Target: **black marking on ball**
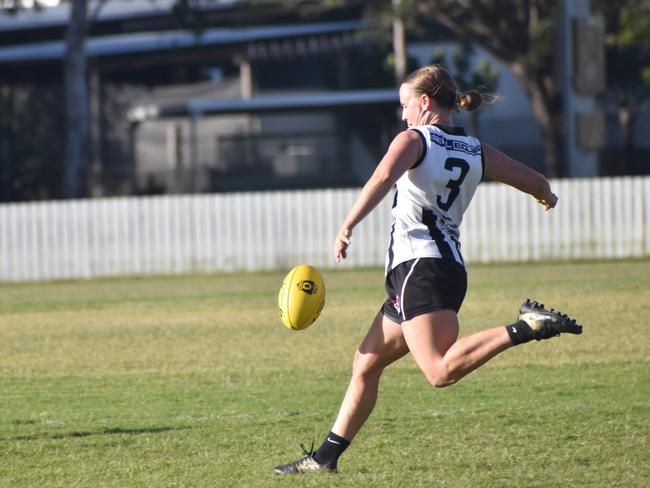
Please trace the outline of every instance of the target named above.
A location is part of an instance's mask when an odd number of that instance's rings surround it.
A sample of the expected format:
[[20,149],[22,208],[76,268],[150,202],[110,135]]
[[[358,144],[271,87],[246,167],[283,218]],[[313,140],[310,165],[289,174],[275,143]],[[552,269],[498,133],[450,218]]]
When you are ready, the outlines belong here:
[[297,285],[300,290],[310,295],[313,295],[317,293],[318,289],[318,288],[315,282],[311,280],[303,280],[297,283]]

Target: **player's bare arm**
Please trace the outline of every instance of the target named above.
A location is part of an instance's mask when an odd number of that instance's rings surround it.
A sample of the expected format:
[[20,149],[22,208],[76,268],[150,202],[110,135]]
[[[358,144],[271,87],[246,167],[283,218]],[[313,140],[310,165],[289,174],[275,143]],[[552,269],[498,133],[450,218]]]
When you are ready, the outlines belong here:
[[483,144],[483,148],[486,166],[486,175],[491,179],[505,183],[533,196],[548,210],[555,207],[558,199],[556,195],[552,192],[548,181],[544,176],[505,154],[492,146],[487,144]]
[[408,130],[398,134],[392,142],[387,152],[380,162],[370,178],[363,188],[358,198],[341,225],[334,242],[334,256],[337,262],[346,258],[346,253],[354,227],[374,209],[390,190],[395,183],[419,158],[423,150],[422,143],[420,137],[416,132]]

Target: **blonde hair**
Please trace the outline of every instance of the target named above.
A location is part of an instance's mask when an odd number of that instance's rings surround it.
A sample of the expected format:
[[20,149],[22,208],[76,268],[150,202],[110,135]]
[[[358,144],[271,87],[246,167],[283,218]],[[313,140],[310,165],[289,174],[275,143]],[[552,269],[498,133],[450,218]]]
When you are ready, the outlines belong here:
[[460,92],[457,84],[453,77],[440,65],[430,65],[418,69],[407,76],[403,83],[408,84],[416,95],[420,95],[425,94],[435,100],[441,108],[457,111],[460,109],[467,111],[472,111],[477,110],[486,104],[486,100],[478,91],[472,90]]

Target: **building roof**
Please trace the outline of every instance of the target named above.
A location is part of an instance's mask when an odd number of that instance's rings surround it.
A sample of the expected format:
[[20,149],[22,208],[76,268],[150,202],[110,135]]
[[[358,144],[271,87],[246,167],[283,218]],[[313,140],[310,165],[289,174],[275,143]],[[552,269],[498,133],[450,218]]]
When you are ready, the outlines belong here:
[[259,95],[247,100],[228,100],[192,99],[183,104],[167,105],[142,105],[134,107],[129,114],[129,119],[133,122],[141,122],[154,119],[169,117],[211,115],[241,113],[257,113],[284,110],[297,110],[340,107],[359,105],[393,104],[397,106],[399,102],[399,97],[397,89],[374,89],[372,90],[354,90],[330,92],[301,93],[266,95]]
[[[0,12],[0,31],[11,31],[63,26],[67,25],[69,17],[70,7],[70,2],[61,2],[58,6],[39,9],[23,9],[11,14]],[[110,0],[101,6],[97,13],[96,20],[100,22],[116,20],[129,19],[154,15],[169,14],[177,0]],[[211,10],[226,9],[242,3],[241,0],[212,0],[202,8]],[[95,12],[99,0],[88,0],[89,8],[89,15]],[[197,8],[201,9],[202,5],[200,3]]]
[[[221,28],[207,29],[199,34],[189,31],[175,31],[148,33],[140,33],[94,37],[87,40],[85,50],[87,57],[114,56],[206,46],[225,45],[304,36],[313,36],[359,30],[367,26],[363,21],[350,21],[249,27],[237,28]],[[0,63],[12,63],[55,60],[63,59],[65,52],[65,41],[52,41],[30,44],[0,47]]]

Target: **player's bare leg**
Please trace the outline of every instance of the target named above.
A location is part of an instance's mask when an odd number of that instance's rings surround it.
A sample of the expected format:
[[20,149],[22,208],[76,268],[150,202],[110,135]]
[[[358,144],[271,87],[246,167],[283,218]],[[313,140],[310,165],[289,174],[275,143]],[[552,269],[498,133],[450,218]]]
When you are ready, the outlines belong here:
[[499,353],[513,346],[506,328],[502,326],[484,330],[457,340],[459,327],[456,313],[452,310],[442,310],[421,315],[403,323],[402,328],[405,339],[416,362],[429,382],[436,387],[444,387],[452,384],[480,366]]
[[379,381],[384,369],[393,362],[406,355],[409,351],[400,326],[384,316],[379,312],[376,317],[368,333],[354,357],[352,375],[343,401],[332,431],[351,442],[373,410],[377,398]]
[[526,300],[520,307],[518,321],[512,325],[496,327],[480,331],[457,340],[459,326],[456,313],[452,310],[442,310],[421,315],[402,323],[402,333],[416,362],[431,384],[437,387],[443,387],[453,384],[498,354],[515,345],[534,340],[548,339],[564,333],[578,334],[582,333],[582,327],[566,315],[552,309],[548,309],[536,301]]
[[376,402],[380,377],[385,368],[409,352],[399,325],[384,317],[380,311],[375,318],[369,331],[354,357],[352,375],[349,383],[336,420],[331,432],[317,451],[303,449],[305,456],[297,461],[274,468],[274,472],[280,474],[289,474],[313,471],[336,471],[338,458],[356,435],[373,410]]
[[501,352],[515,345],[533,340],[544,340],[563,333],[581,334],[582,328],[574,320],[535,301],[526,300],[520,307],[518,321],[512,325],[495,327],[458,339],[459,326],[456,313],[452,310],[442,310],[421,315],[402,323],[401,327],[379,314],[355,356],[352,377],[332,431],[318,451],[305,452],[306,456],[298,461],[274,468],[275,473],[298,473],[310,471],[336,471],[338,457],[349,444],[373,410],[377,397],[379,380],[384,369],[410,351],[419,367],[433,386],[442,387],[451,385]]

